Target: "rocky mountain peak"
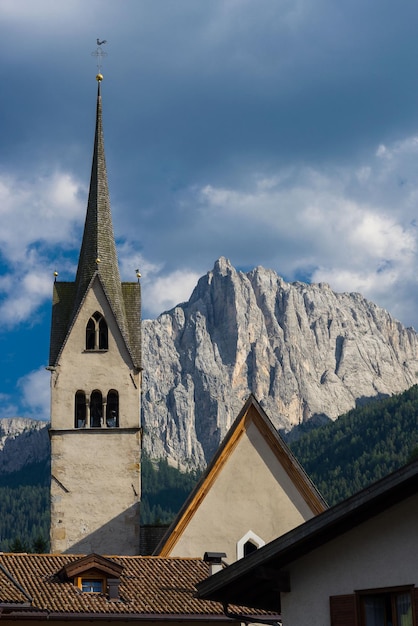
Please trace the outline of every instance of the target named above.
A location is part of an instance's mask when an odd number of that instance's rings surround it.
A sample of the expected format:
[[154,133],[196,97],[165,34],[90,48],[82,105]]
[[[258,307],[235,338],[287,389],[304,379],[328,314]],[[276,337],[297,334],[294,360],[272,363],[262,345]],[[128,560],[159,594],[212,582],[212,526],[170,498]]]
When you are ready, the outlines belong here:
[[143,421],[145,429],[145,446],[152,456],[166,456],[185,465],[204,465],[213,454],[248,395],[252,392],[266,409],[278,428],[288,431],[295,425],[312,420],[334,419],[363,399],[400,392],[416,382],[418,369],[418,340],[415,331],[405,328],[385,311],[356,293],[334,293],[328,284],[287,283],[272,270],[258,267],[246,273],[237,271],[225,257],[216,261],[213,269],[200,279],[189,301],[163,314],[158,319],[144,321],[143,334],[144,380],[143,389]]
[[[144,447],[153,458],[163,457],[184,467],[203,467],[211,458],[250,393],[255,395],[278,428],[288,432],[301,423],[315,423],[335,418],[367,399],[401,392],[418,381],[418,335],[413,329],[405,327],[387,312],[357,293],[334,293],[328,284],[289,283],[271,270],[259,266],[248,272],[237,271],[226,258],[221,257],[207,274],[200,278],[188,302],[180,304],[156,319],[143,321],[143,372],[142,421],[144,428]],[[46,423],[20,418],[0,419],[0,471],[8,472],[49,456],[49,441]]]
[[45,422],[21,417],[16,417],[12,418],[4,418],[0,419],[0,472],[8,473],[19,470],[26,465],[43,460],[49,456],[49,445],[48,428],[49,424]]

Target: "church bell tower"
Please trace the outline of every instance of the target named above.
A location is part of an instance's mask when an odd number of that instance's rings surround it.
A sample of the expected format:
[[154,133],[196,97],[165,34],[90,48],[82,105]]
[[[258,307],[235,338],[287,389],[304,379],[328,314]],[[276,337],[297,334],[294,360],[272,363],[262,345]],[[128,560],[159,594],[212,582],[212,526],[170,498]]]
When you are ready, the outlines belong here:
[[51,552],[115,554],[130,555],[139,554],[140,448],[141,331],[140,320],[141,299],[139,277],[137,282],[121,283],[112,223],[105,159],[102,122],[101,74],[98,74],[96,123],[89,195],[83,236],[75,282],[54,281],[49,366],[51,373],[51,525],[50,530]]

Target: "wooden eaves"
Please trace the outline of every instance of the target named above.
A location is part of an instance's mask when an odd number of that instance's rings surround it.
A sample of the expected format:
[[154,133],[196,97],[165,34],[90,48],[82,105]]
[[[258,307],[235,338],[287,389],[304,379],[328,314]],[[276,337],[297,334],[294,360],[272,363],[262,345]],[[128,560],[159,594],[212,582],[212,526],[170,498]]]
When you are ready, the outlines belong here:
[[197,597],[201,599],[215,600],[225,605],[245,603],[247,606],[280,611],[280,591],[291,591],[291,582],[288,575],[288,566],[297,559],[377,515],[418,492],[418,459],[384,478],[306,522],[220,572],[197,584]]

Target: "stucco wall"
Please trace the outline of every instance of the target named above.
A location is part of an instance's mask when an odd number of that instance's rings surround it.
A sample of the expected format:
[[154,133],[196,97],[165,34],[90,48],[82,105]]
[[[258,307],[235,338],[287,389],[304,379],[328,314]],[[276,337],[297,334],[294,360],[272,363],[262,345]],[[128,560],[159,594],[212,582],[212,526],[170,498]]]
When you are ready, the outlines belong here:
[[52,434],[51,524],[51,534],[52,552],[63,552],[84,553],[97,552],[103,554],[139,554],[139,524],[140,468],[139,460],[140,448],[139,433],[105,429],[100,432],[85,432],[78,430],[63,434]]
[[229,564],[237,559],[237,542],[250,530],[266,542],[291,529],[312,517],[312,512],[287,474],[256,426],[251,422],[223,467],[171,552],[171,556],[202,557],[205,551],[217,551],[226,552]]
[[418,585],[418,496],[414,496],[327,544],[323,547],[294,562],[290,568],[291,592],[281,594],[283,622],[284,626],[325,626],[330,625],[329,597],[333,595],[351,594],[356,590],[414,584]]
[[[88,294],[64,347],[58,364],[51,376],[51,548],[53,552],[138,554],[139,549],[140,451],[140,375],[133,367],[131,359],[100,284],[97,280]],[[75,429],[75,395],[78,390],[86,392],[87,399],[94,389],[100,391],[105,399],[109,390],[117,390],[119,397],[119,428],[105,428],[105,421],[102,428]],[[96,310],[102,313],[108,325],[108,349],[104,351],[85,351],[86,324]]]
[[[134,370],[131,359],[99,282],[96,280],[92,288],[88,293],[82,308],[76,320],[60,357],[58,365],[51,375],[51,428],[56,429],[74,428],[74,406],[75,394],[79,389],[89,395],[93,390],[100,390],[105,398],[110,389],[118,390],[120,411],[119,421],[120,427],[139,427],[140,413],[140,374]],[[108,351],[85,351],[86,326],[89,319],[96,311],[103,314],[108,325]]]

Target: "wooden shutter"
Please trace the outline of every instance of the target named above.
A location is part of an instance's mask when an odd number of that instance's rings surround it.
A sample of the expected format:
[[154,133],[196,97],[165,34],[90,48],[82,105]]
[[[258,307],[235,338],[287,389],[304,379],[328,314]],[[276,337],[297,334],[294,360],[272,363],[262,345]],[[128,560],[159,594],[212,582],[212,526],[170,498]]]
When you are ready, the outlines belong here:
[[357,626],[356,605],[356,597],[354,593],[349,595],[331,596],[330,599],[331,626]]

